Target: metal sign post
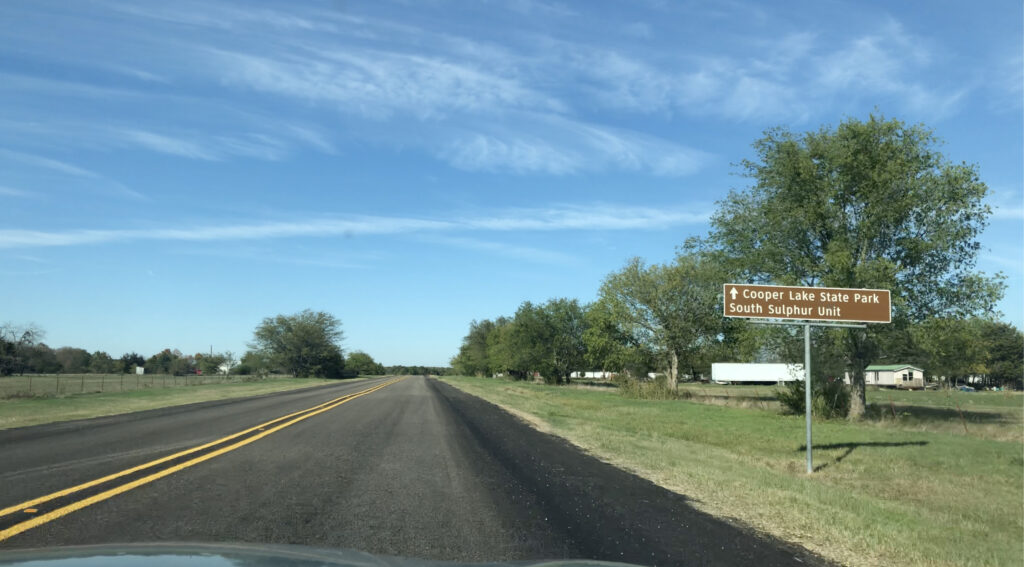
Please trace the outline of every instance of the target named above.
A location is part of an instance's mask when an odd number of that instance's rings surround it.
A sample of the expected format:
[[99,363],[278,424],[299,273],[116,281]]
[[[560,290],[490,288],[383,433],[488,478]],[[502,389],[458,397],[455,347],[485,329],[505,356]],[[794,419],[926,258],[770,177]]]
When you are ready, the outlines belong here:
[[747,284],[723,284],[723,315],[727,317],[754,319],[783,319],[779,321],[751,321],[756,324],[799,325],[804,326],[806,453],[807,474],[813,473],[812,445],[812,422],[811,346],[810,335],[811,326],[857,328],[866,328],[866,324],[847,324],[821,321],[853,321],[887,323],[891,321],[890,294],[889,290],[778,286]]
[[812,448],[812,425],[811,421],[812,411],[811,356],[810,343],[810,324],[805,324],[804,328],[805,350],[804,348],[805,360],[805,411],[806,433],[806,456],[807,474],[813,473]]
[[777,325],[800,325],[804,327],[805,346],[804,350],[805,358],[804,368],[805,372],[805,411],[806,433],[806,450],[807,474],[813,473],[812,445],[812,427],[811,423],[812,405],[810,329],[812,326],[825,327],[860,328],[866,328],[866,325],[848,324],[803,322],[799,323],[778,321],[751,321],[752,324]]

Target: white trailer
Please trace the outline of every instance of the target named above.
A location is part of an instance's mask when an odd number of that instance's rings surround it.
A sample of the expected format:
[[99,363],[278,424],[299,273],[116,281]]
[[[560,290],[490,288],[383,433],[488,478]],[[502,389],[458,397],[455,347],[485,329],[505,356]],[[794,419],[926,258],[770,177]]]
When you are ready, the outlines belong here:
[[804,364],[764,363],[712,363],[712,381],[721,384],[746,383],[775,383],[795,381],[804,379]]

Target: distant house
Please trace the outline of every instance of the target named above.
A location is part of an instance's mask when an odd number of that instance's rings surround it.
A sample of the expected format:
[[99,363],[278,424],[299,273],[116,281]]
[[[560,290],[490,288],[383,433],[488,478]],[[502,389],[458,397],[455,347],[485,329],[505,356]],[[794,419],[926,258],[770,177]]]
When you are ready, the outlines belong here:
[[[924,373],[923,369],[907,364],[894,364],[892,365],[870,365],[865,370],[865,385],[872,385],[911,389],[924,389]],[[851,372],[845,372],[844,382],[850,385],[852,377]]]

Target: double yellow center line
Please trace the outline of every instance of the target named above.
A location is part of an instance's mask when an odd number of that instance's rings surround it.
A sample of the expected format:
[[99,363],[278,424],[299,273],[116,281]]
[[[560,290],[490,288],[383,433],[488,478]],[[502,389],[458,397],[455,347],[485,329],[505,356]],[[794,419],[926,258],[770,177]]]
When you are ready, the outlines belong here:
[[[109,475],[12,506],[0,510],[0,525],[9,524],[13,514],[32,515],[27,519],[0,530],[0,542],[23,532],[84,508],[242,447],[304,420],[337,407],[352,400],[371,394],[403,379],[399,378],[299,411],[289,414],[199,446],[192,448]],[[45,508],[47,504],[74,494],[186,457],[196,453],[202,454],[136,479],[124,482],[105,490],[41,513],[38,508]],[[241,437],[242,439],[208,452],[203,452]]]

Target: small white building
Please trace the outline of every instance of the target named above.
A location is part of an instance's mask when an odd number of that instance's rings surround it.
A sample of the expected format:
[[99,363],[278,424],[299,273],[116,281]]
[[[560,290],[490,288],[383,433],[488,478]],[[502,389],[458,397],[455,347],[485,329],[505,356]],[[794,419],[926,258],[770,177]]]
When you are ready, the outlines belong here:
[[777,383],[804,379],[804,368],[802,364],[769,363],[712,363],[712,381],[720,384],[743,383]]
[[[870,365],[865,370],[865,384],[889,387],[912,389],[924,389],[924,373],[923,369],[907,364],[894,364],[892,365]],[[851,384],[852,373],[846,372],[844,378],[844,383]]]

